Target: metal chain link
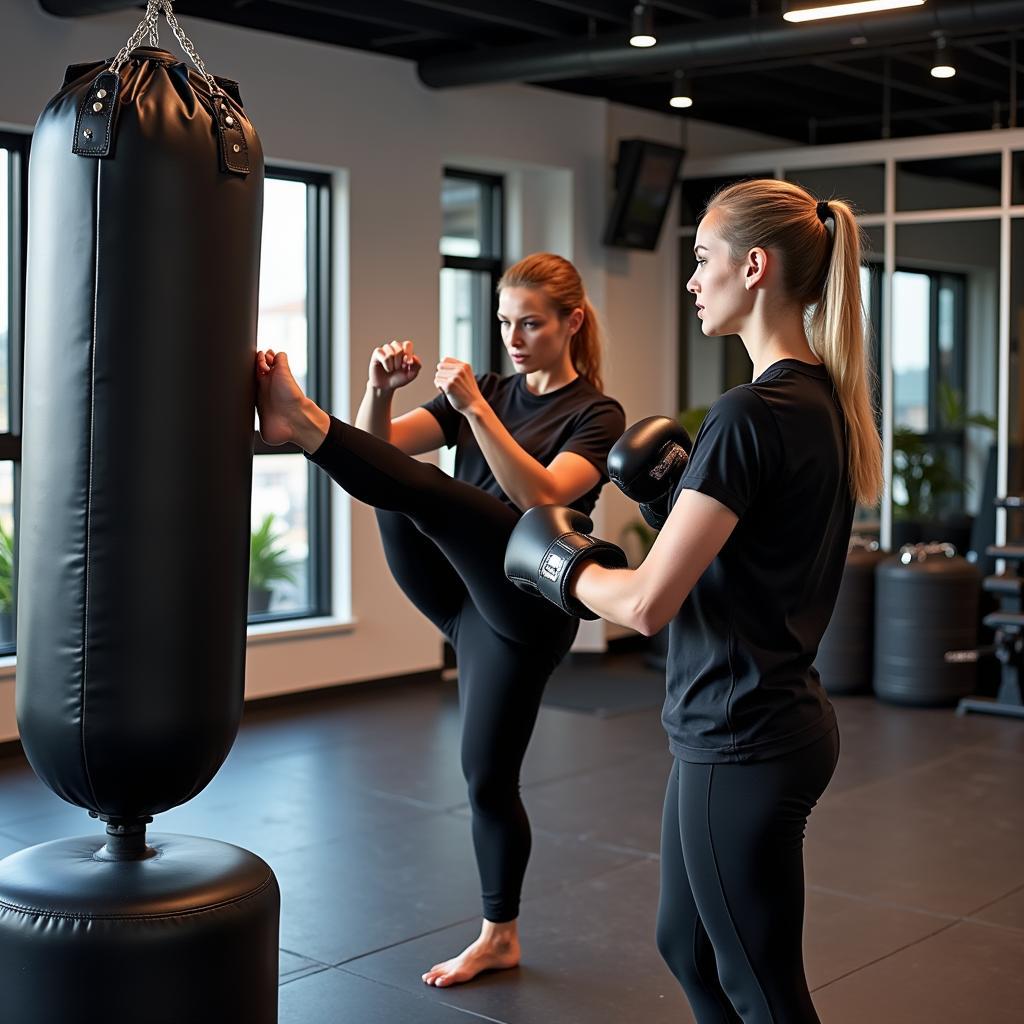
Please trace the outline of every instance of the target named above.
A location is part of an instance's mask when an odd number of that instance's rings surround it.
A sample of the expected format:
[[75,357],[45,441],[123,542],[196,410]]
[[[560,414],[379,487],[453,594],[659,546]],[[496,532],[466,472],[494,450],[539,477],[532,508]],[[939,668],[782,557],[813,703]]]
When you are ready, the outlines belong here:
[[184,52],[192,62],[209,87],[213,95],[221,95],[221,89],[207,69],[193,44],[180,25],[173,11],[172,0],[148,0],[146,12],[143,18],[125,45],[117,54],[110,66],[110,71],[116,74],[128,59],[131,53],[148,33],[151,45],[158,45],[159,39],[158,24],[162,13]]

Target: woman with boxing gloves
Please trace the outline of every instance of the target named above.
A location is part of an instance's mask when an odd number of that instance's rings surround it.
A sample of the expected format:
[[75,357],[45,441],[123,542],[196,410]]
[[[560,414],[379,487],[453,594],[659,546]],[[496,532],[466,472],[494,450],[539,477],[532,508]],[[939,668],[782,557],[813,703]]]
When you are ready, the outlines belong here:
[[[391,342],[372,352],[366,390],[353,427],[330,416],[303,395],[288,368],[285,353],[257,353],[258,405],[261,435],[269,444],[294,443],[354,498],[375,507],[389,568],[408,597],[439,629],[456,651],[462,724],[462,764],[469,788],[473,838],[483,895],[483,921],[480,937],[458,956],[431,967],[422,980],[438,987],[468,981],[483,970],[514,967],[520,960],[518,928],[520,893],[531,845],[530,827],[519,793],[519,773],[547,679],[570,648],[579,619],[520,592],[507,581],[501,568],[508,539],[523,510],[542,504],[568,505],[584,514],[592,510],[605,480],[607,452],[625,427],[622,406],[603,394],[600,370],[601,330],[575,266],[553,254],[534,254],[511,267],[500,280],[498,313],[502,339],[516,370],[511,376],[474,375],[470,365],[448,357],[439,363],[433,380],[440,393],[426,404],[392,420],[393,394],[416,378],[422,366],[411,342]],[[435,466],[411,458],[444,446],[456,446],[454,480]]]
[[808,815],[834,773],[839,747],[835,714],[812,664],[840,586],[856,501],[874,506],[882,489],[881,448],[870,397],[859,278],[860,232],[850,207],[839,199],[820,203],[795,183],[764,179],[729,186],[713,197],[696,231],[696,270],[688,283],[705,336],[740,335],[753,364],[753,381],[726,392],[711,408],[692,446],[672,420],[646,421],[627,431],[608,459],[613,478],[646,507],[645,519],[664,525],[646,560],[637,570],[606,568],[613,545],[589,537],[590,522],[575,509],[534,509],[522,517],[505,556],[509,578],[568,609],[584,608],[649,635],[671,623],[664,722],[674,758],[664,805],[658,947],[684,989],[699,1024],[814,1024],[818,1019],[806,984],[802,956],[804,889],[802,842]]

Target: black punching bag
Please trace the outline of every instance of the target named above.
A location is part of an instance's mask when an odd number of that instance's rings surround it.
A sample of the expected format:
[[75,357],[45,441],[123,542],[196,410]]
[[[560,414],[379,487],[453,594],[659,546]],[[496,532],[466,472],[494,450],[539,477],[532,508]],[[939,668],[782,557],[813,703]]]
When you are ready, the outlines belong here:
[[19,588],[17,713],[22,744],[35,771],[60,797],[90,810],[119,817],[146,816],[174,807],[199,792],[216,773],[234,741],[243,695],[254,394],[254,367],[263,180],[261,151],[232,86],[215,98],[202,78],[164,51],[138,49],[115,77],[98,64],[75,66],[36,124],[31,153]]
[[136,34],[115,60],[73,66],[37,123],[31,151],[18,629],[17,713],[22,744],[35,772],[57,795],[107,821],[107,833],[43,844],[0,861],[0,985],[6,1009],[19,1024],[93,1021],[136,1012],[150,1021],[239,1021],[267,1024],[276,1020],[278,888],[269,866],[246,850],[198,838],[145,833],[150,816],[185,802],[204,788],[221,766],[235,738],[243,702],[257,302],[263,187],[262,152],[234,84],[193,70],[166,51],[135,45],[163,13],[185,43],[168,2],[151,2]]

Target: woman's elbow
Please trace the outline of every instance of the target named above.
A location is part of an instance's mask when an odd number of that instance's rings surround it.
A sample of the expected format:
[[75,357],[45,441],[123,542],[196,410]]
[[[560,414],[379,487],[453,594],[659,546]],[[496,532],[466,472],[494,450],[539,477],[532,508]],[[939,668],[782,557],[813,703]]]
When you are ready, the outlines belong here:
[[651,607],[639,601],[631,611],[629,626],[647,638],[653,636],[661,627],[657,622]]
[[645,637],[651,637],[658,633],[670,622],[674,615],[674,610],[661,607],[656,604],[641,600],[636,603],[633,612],[631,626]]

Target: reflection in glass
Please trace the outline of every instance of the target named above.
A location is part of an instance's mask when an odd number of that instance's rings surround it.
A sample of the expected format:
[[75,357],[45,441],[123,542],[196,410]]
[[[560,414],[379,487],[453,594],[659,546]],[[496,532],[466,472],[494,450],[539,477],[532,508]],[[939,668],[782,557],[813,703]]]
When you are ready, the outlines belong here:
[[977,549],[972,533],[980,509],[984,520],[992,517],[989,507],[980,507],[986,469],[994,467],[999,295],[999,221],[901,225],[897,229],[896,273],[893,282],[893,485],[894,547],[919,540],[948,540],[963,552]]
[[259,304],[258,347],[287,352],[290,367],[300,386],[306,391],[308,358],[307,289],[307,187],[306,182],[267,178],[265,185]]
[[884,164],[871,164],[867,165],[789,170],[786,175],[787,179],[801,185],[819,199],[839,198],[851,203],[858,212],[867,213],[883,212],[884,206]]
[[497,243],[493,226],[493,203],[494,187],[483,180],[446,176],[442,184],[442,234],[440,251],[444,255],[468,257],[493,256],[498,254],[493,251]]
[[1024,151],[1011,154],[1012,162],[1012,175],[1011,202],[1016,205],[1024,204]]
[[252,536],[250,566],[249,605],[250,615],[311,610],[309,559],[310,544],[308,507],[309,495],[309,464],[303,455],[258,455],[254,461],[251,519]]
[[[1024,495],[1024,388],[1024,357],[1021,350],[1024,345],[1024,219],[1016,219],[1011,222],[1010,306],[1009,408],[1009,453],[1007,493],[1014,495]],[[1006,513],[1007,541],[1021,543],[1024,539],[1024,513],[1010,512]],[[1015,154],[1019,159],[1023,154]]]
[[15,573],[14,566],[14,464],[8,461],[0,463],[0,653],[12,653],[14,646],[15,609],[14,590]]
[[442,268],[440,275],[440,358],[452,357],[471,364],[476,372],[483,372],[488,368],[490,360],[490,346],[493,329],[492,319],[492,298],[490,294],[491,275],[486,272],[447,268]]
[[10,289],[12,285],[10,243],[11,234],[12,212],[9,207],[9,187],[11,160],[9,151],[0,148],[0,434],[9,431],[9,386],[10,308],[11,300]]
[[900,162],[896,164],[896,210],[901,211],[999,206],[1001,202],[1001,153],[990,153],[925,160]]
[[775,177],[771,172],[766,171],[734,176],[723,175],[704,178],[683,178],[681,185],[681,199],[680,224],[685,226],[697,224],[708,202],[717,191],[726,186],[740,181]]

